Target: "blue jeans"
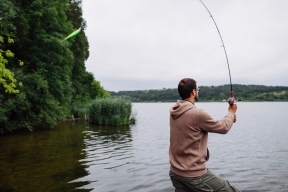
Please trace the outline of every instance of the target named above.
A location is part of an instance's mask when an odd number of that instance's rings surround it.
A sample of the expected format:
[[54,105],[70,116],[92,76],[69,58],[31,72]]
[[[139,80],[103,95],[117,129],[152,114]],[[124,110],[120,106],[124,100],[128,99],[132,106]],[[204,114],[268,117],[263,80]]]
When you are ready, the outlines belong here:
[[174,173],[171,171],[169,172],[170,178],[172,182],[176,192],[240,192],[239,190],[234,187],[227,181],[215,175],[210,171],[208,169],[207,173],[206,173],[201,176],[197,177],[183,177]]

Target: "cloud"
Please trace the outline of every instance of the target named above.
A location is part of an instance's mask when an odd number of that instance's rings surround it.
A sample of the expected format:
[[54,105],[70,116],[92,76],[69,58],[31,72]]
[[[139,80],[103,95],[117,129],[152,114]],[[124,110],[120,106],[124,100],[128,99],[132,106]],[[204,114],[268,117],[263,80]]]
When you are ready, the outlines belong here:
[[[90,49],[90,56],[86,63],[87,70],[93,73],[105,89],[113,91],[124,90],[168,88],[176,88],[179,80],[185,77],[191,77],[196,79],[199,85],[220,85],[229,83],[229,74],[225,55],[219,35],[215,26],[207,11],[199,1],[145,0],[99,0],[95,1],[83,0],[83,16],[87,23],[87,28],[85,32],[88,38]],[[228,56],[233,83],[242,84],[287,85],[288,61],[287,51],[288,41],[288,14],[287,10],[288,2],[284,0],[275,1],[269,0],[237,1],[229,1],[220,0],[216,1],[203,1],[210,11],[217,24],[223,38]]]

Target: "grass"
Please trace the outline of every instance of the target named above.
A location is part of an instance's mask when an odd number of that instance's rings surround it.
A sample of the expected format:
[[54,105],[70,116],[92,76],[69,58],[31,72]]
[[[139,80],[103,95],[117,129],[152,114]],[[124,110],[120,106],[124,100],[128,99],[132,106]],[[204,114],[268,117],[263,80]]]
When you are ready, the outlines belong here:
[[71,112],[68,114],[67,113],[67,117],[71,117],[73,115],[74,118],[80,118],[84,117],[84,116],[89,114],[89,105],[88,103],[80,102],[76,102],[72,104],[73,105],[68,106],[68,110]]
[[135,124],[136,122],[136,114],[132,112],[132,103],[130,100],[126,100],[121,98],[113,99],[115,98],[104,98],[102,99],[97,99],[93,101],[89,107],[89,119],[90,123],[103,124],[116,125],[120,125]]

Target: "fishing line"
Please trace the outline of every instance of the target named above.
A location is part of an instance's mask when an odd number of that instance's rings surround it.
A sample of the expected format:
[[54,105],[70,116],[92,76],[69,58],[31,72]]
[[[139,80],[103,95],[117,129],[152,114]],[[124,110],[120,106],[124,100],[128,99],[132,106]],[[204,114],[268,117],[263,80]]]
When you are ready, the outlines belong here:
[[210,15],[210,16],[212,19],[216,27],[219,34],[220,38],[222,42],[222,45],[224,49],[225,54],[228,67],[229,74],[230,80],[230,85],[231,93],[230,91],[231,95],[229,96],[234,97],[234,94],[232,90],[232,85],[231,76],[230,69],[229,65],[228,58],[225,47],[221,34],[217,25],[212,15],[204,3],[200,0],[199,0],[206,9]]

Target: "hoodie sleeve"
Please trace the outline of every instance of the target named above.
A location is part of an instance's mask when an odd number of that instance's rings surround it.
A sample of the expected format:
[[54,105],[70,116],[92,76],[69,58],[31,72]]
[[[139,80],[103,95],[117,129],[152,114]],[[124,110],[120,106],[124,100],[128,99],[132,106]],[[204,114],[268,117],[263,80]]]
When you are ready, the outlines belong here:
[[210,132],[222,134],[226,134],[231,128],[233,124],[234,118],[234,117],[233,113],[228,112],[228,114],[221,120],[214,120],[208,113],[203,110],[199,110],[198,115],[198,119],[197,123],[200,128],[205,131]]

